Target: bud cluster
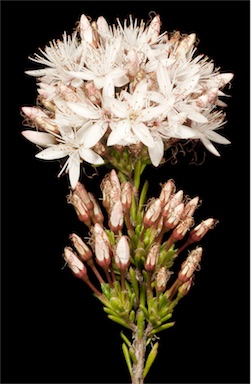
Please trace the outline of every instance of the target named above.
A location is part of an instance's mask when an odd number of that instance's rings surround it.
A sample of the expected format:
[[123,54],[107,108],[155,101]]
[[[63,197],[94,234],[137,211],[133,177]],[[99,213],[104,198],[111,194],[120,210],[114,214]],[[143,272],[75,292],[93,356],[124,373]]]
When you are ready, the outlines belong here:
[[[216,219],[209,218],[195,225],[194,214],[200,203],[199,197],[190,198],[184,195],[183,190],[177,190],[174,181],[170,179],[162,186],[159,196],[146,201],[146,190],[142,189],[139,194],[133,194],[133,186],[130,181],[120,181],[119,176],[113,168],[104,178],[101,185],[103,209],[89,191],[79,181],[68,198],[69,202],[74,206],[78,217],[90,230],[90,235],[86,243],[76,234],[71,234],[70,238],[73,248],[66,246],[64,252],[64,257],[73,273],[87,283],[102,302],[108,317],[127,328],[140,331],[148,323],[148,336],[150,340],[155,333],[174,325],[168,321],[172,316],[173,309],[181,298],[187,294],[193,284],[195,271],[199,269],[203,250],[200,245],[196,245],[210,229],[216,225]],[[180,269],[175,280],[172,267],[176,259],[180,260]],[[88,269],[92,269],[97,279],[95,284],[91,283],[88,276]],[[107,227],[104,223],[107,216]],[[195,246],[190,249],[191,244]]]

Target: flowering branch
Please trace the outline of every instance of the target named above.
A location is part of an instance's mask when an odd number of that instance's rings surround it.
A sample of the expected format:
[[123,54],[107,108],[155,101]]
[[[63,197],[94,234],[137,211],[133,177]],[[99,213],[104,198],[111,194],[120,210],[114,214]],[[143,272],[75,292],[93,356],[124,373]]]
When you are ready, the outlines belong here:
[[[229,140],[215,132],[225,124],[225,115],[222,110],[226,105],[221,99],[225,95],[222,90],[233,78],[232,73],[221,73],[205,55],[196,55],[196,35],[192,34],[183,36],[179,32],[169,33],[160,33],[161,23],[159,15],[155,16],[150,23],[138,22],[131,17],[122,24],[117,20],[118,25],[109,26],[103,16],[92,22],[82,14],[77,30],[69,37],[65,32],[62,40],[54,41],[30,59],[45,67],[25,72],[38,80],[38,107],[23,106],[22,111],[25,118],[24,123],[33,128],[22,132],[25,138],[41,148],[36,157],[43,160],[65,159],[59,174],[68,173],[71,191],[67,198],[75,210],[78,218],[87,228],[89,235],[85,241],[76,232],[70,235],[71,246],[65,246],[63,257],[75,276],[86,283],[100,302],[109,319],[130,331],[130,337],[121,332],[123,354],[133,384],[142,384],[158,353],[157,333],[174,326],[173,312],[180,299],[187,295],[194,282],[195,273],[200,267],[203,249],[198,243],[217,222],[214,218],[209,218],[195,225],[194,214],[199,204],[199,197],[190,198],[181,190],[177,191],[174,180],[168,179],[161,188],[158,197],[148,198],[149,181],[141,179],[147,164],[157,167],[166,161],[165,156],[177,143],[200,142],[215,156],[221,155],[212,143],[229,144]],[[102,194],[101,205],[95,196],[81,182],[81,171],[86,162],[97,168],[102,165],[110,168],[100,184]],[[181,268],[175,278],[172,268],[176,259]]]

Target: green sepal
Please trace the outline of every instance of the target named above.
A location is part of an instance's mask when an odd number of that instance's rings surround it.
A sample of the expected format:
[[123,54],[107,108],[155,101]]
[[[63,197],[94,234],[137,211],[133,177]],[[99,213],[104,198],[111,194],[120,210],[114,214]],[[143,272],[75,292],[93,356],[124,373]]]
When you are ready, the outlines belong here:
[[131,344],[128,338],[124,335],[123,330],[122,332],[121,330],[120,335],[123,340],[127,345],[129,347],[131,347]]
[[130,267],[129,272],[130,277],[131,279],[131,283],[135,294],[137,299],[139,298],[139,292],[138,281],[137,281],[135,272],[134,268]]
[[107,307],[103,307],[104,312],[105,312],[110,315],[114,316],[118,316],[118,313],[115,311]]
[[144,307],[145,306],[146,296],[146,287],[144,282],[142,282],[140,288],[140,295],[139,299],[140,305],[141,303]]
[[106,228],[106,232],[109,238],[111,245],[114,245],[115,243],[115,239],[114,232],[110,230],[107,230]]
[[152,335],[164,330],[165,330],[175,325],[175,322],[169,322],[171,323],[167,323],[160,326],[152,330],[149,334],[150,335]]
[[108,315],[108,318],[117,323],[129,329],[131,329],[130,325],[124,320],[119,317],[112,315]]
[[172,313],[168,313],[168,314],[160,319],[162,323],[164,323],[169,320],[172,316]]
[[156,342],[150,352],[147,358],[144,369],[143,374],[143,378],[145,378],[151,367],[157,355],[158,351],[157,352],[158,346],[158,342]]
[[149,314],[147,308],[142,304],[140,304],[139,307],[144,313],[145,316],[148,321],[149,319]]
[[139,212],[141,211],[145,203],[146,198],[149,185],[149,182],[146,180],[141,191],[139,202]]
[[108,283],[102,284],[101,282],[101,287],[102,293],[106,296],[109,301],[112,296],[111,293],[111,291],[110,287]]
[[126,344],[124,342],[122,345],[122,349],[124,356],[130,375],[132,375],[132,367],[131,360],[128,348]]
[[134,310],[131,310],[129,317],[130,322],[133,323],[135,322],[135,315],[136,315]]
[[129,351],[131,359],[134,364],[137,364],[137,360],[133,347],[129,347]]
[[123,312],[125,311],[125,309],[118,298],[114,297],[111,297],[110,301],[111,305],[116,311]]
[[135,299],[136,296],[134,292],[133,292],[130,298],[129,309],[129,311],[133,308]]
[[138,338],[141,339],[142,339],[145,327],[145,316],[143,311],[141,310],[139,310],[137,316],[137,322]]

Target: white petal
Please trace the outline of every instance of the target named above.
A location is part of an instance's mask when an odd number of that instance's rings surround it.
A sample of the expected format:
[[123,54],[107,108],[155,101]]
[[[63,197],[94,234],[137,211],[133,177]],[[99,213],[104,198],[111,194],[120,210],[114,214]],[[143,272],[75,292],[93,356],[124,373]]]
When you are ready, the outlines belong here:
[[201,137],[200,139],[203,144],[207,149],[209,151],[213,154],[217,156],[220,156],[220,154],[216,149],[212,143],[205,137]]
[[39,132],[30,130],[26,130],[21,132],[22,134],[25,138],[33,143],[42,147],[46,147],[51,144],[55,144],[55,136],[52,135],[48,133],[43,132]]
[[115,88],[113,80],[111,77],[107,76],[105,79],[105,80],[103,88],[103,97],[114,97],[115,95]]
[[216,132],[211,130],[207,130],[206,133],[206,137],[207,135],[208,139],[214,142],[221,144],[230,144],[231,142],[227,139]]
[[128,113],[127,110],[126,106],[127,107],[125,103],[118,100],[114,98],[106,98],[105,100],[107,107],[111,109],[111,112],[117,116],[118,117],[123,118],[127,117]]
[[79,179],[80,173],[80,160],[78,152],[76,152],[68,158],[68,170],[70,183],[72,188],[75,188],[77,183]]
[[208,121],[208,119],[202,114],[194,110],[190,110],[188,113],[188,118],[194,121],[201,123],[207,123]]
[[111,124],[112,131],[109,136],[107,141],[107,145],[110,146],[118,144],[122,139],[126,138],[130,131],[130,125],[128,121],[129,120],[122,120],[116,124],[116,126],[113,124]]
[[59,159],[64,157],[68,155],[68,151],[63,148],[65,147],[61,147],[61,150],[59,146],[60,145],[54,145],[54,146],[47,148],[35,155],[35,157],[40,158],[38,159],[50,160]]
[[133,123],[132,125],[132,129],[135,134],[140,140],[140,141],[148,147],[154,147],[154,141],[152,136],[145,124],[141,123]]
[[157,70],[157,78],[160,90],[164,95],[168,95],[170,92],[172,88],[172,86],[169,74],[166,68],[160,63],[159,64]]
[[156,140],[155,141],[155,145],[153,148],[149,147],[148,148],[149,155],[152,163],[156,168],[160,163],[160,162],[162,159],[164,152],[164,145],[162,140],[160,139]]
[[26,73],[27,75],[36,77],[39,76],[43,76],[47,74],[47,69],[41,69],[39,70],[31,70],[25,71],[25,75]]
[[96,153],[92,150],[87,148],[81,147],[79,149],[79,153],[82,159],[91,164],[94,164],[99,165],[104,163],[104,160]]
[[71,109],[71,110],[77,114],[86,118],[93,119],[97,119],[99,116],[99,114],[97,110],[86,104],[80,103],[68,102],[67,104]]
[[94,79],[94,75],[93,72],[85,68],[83,68],[82,71],[78,72],[72,71],[65,71],[74,78],[76,78],[86,80],[92,80]]
[[90,148],[92,147],[99,142],[100,139],[102,138],[106,131],[108,126],[108,124],[104,122],[100,121],[92,125],[92,127],[86,131],[83,135],[81,139],[81,142],[84,144],[85,148]]

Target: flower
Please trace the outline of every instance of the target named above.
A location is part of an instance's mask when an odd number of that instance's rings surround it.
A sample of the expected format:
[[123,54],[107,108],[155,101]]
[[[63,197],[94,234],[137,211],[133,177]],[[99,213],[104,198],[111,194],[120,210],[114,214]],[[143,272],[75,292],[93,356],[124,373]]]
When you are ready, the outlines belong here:
[[[101,165],[104,162],[102,158],[96,153],[91,149],[85,147],[82,138],[83,132],[86,128],[85,126],[77,131],[73,129],[70,131],[60,127],[61,137],[57,136],[59,144],[50,145],[50,146],[37,154],[36,153],[36,157],[40,159],[47,160],[62,159],[60,158],[68,157],[64,165],[59,174],[59,176],[65,171],[69,173],[70,186],[74,189],[79,179],[80,173],[80,166],[83,160],[91,164]],[[87,124],[90,125],[89,121]]]
[[[141,155],[146,163],[150,161],[157,168],[164,160],[165,153],[174,143],[188,141],[201,141],[208,151],[219,157],[221,155],[212,143],[229,144],[229,140],[215,131],[224,125],[225,116],[221,109],[227,105],[220,98],[227,96],[222,90],[233,80],[233,73],[221,73],[212,60],[202,54],[196,54],[196,37],[194,33],[183,35],[178,32],[170,33],[161,31],[160,15],[155,15],[148,25],[142,20],[133,19],[132,14],[124,22],[118,19],[116,24],[110,26],[102,15],[94,22],[84,14],[80,17],[78,28],[70,37],[65,31],[61,40],[54,40],[31,59],[45,68],[26,71],[27,74],[38,78],[38,98],[40,107],[22,107],[23,111],[29,119],[30,125],[53,136],[24,132],[24,136],[34,143],[46,147],[37,157],[51,160],[69,156],[59,176],[65,171],[69,173],[70,183],[73,189],[80,176],[80,164],[84,161],[94,165],[100,165],[109,162],[119,170],[127,168],[129,174]],[[120,160],[114,156],[113,148],[117,151],[118,147],[134,157],[126,161],[122,155]]]

